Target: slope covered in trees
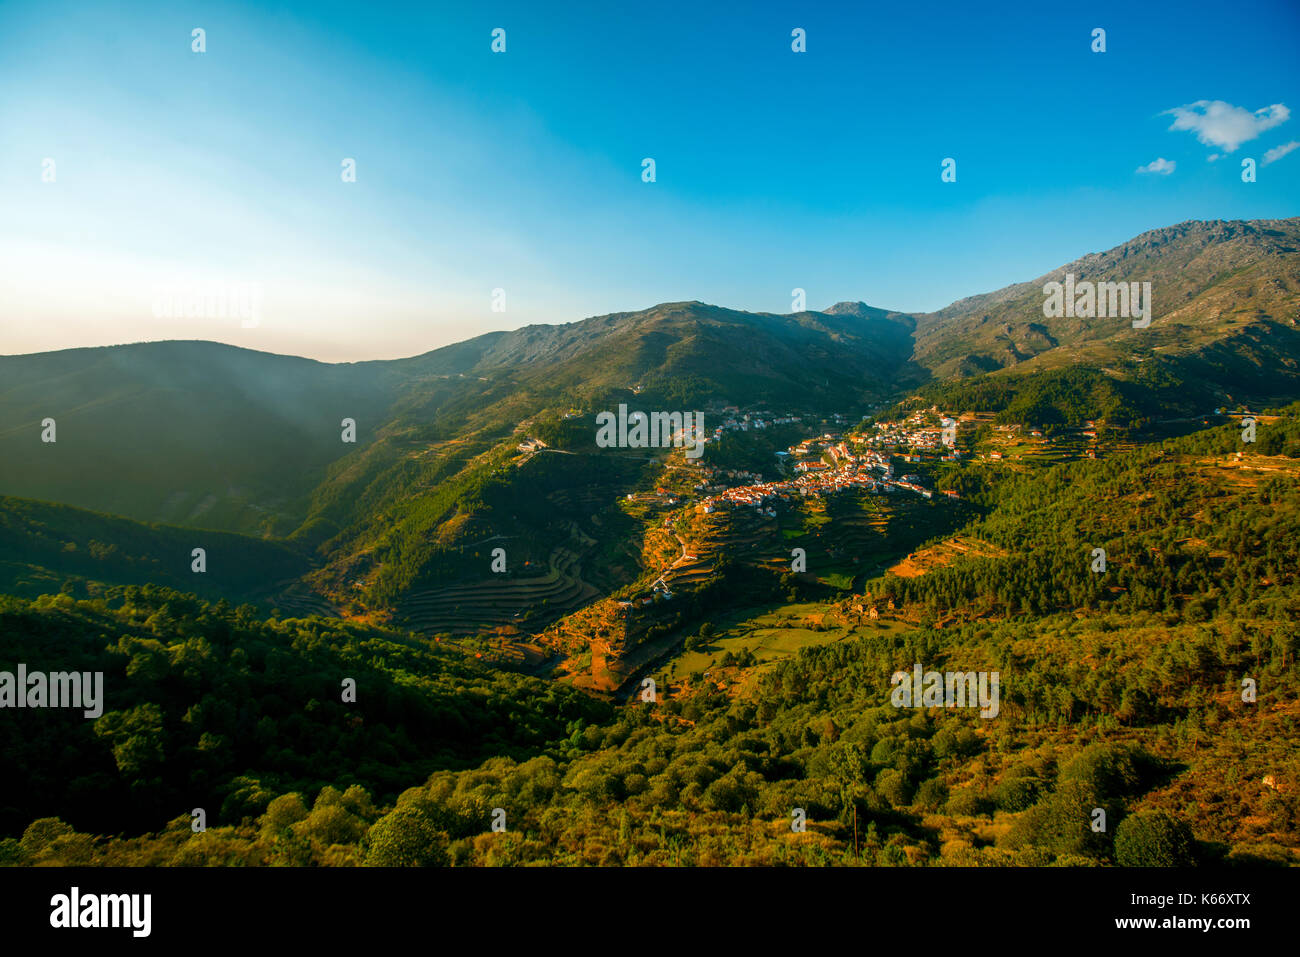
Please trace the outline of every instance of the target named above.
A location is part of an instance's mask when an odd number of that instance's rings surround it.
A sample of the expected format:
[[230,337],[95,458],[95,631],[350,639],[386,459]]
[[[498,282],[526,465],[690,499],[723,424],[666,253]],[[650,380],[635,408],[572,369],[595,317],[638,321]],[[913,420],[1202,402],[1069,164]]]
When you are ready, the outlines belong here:
[[[1215,429],[1071,470],[1049,469],[999,484],[991,510],[963,532],[997,543],[1007,557],[971,558],[907,580],[878,579],[867,596],[824,606],[823,619],[842,636],[765,665],[732,655],[683,683],[659,674],[663,697],[614,708],[556,686],[502,674],[400,634],[318,621],[262,621],[166,591],[132,590],[80,605],[66,597],[5,605],[6,661],[37,648],[66,664],[112,663],[110,686],[129,690],[102,719],[56,736],[81,743],[68,751],[6,742],[47,786],[24,821],[12,802],[0,858],[16,863],[613,864],[1259,864],[1295,862],[1300,846],[1296,636],[1300,427],[1288,417],[1262,427],[1258,443],[1243,448],[1238,430]],[[929,669],[1000,673],[998,717],[981,720],[973,710],[893,707],[890,676],[919,662]],[[139,828],[97,825],[87,793],[127,799],[153,822]],[[201,834],[189,828],[194,776],[209,783],[210,827]],[[359,675],[358,706],[340,703],[335,691],[342,673]],[[897,611],[869,621],[848,606],[889,599]],[[1105,574],[1089,568],[1093,544],[1108,549]],[[171,780],[158,755],[177,761],[182,779]],[[225,689],[219,701],[185,683]],[[89,777],[82,769],[77,753],[99,762]]]
[[[7,831],[52,807],[80,826],[122,832],[157,826],[181,810],[204,807],[213,821],[238,820],[261,800],[288,788],[357,784],[388,798],[435,768],[464,766],[494,755],[522,758],[573,733],[575,728],[608,715],[607,706],[565,687],[492,669],[463,654],[407,634],[325,619],[264,619],[250,606],[211,604],[167,588],[107,588],[97,597],[79,601],[65,595],[26,601],[0,596],[0,668],[12,672],[20,662],[30,671],[103,672],[103,714],[91,721],[78,709],[14,709],[0,725],[0,824]],[[355,683],[354,702],[343,702],[345,679]]]

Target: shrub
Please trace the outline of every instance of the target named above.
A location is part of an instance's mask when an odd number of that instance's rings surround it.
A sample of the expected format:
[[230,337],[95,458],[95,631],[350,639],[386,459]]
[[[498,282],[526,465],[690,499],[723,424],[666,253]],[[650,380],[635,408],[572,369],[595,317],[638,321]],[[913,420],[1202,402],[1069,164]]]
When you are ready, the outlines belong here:
[[895,807],[905,807],[911,803],[912,796],[911,787],[903,773],[895,769],[890,768],[881,772],[875,781],[875,790]]
[[1101,856],[1108,850],[1108,835],[1092,831],[1092,814],[1094,807],[1099,806],[1096,793],[1078,781],[1068,781],[1059,785],[1053,793],[1023,814],[1015,823],[1007,836],[1008,842],[1013,847],[1031,845],[1059,854]]
[[1115,837],[1115,849],[1117,864],[1129,867],[1165,867],[1190,865],[1195,863],[1195,841],[1191,831],[1182,821],[1163,811],[1142,811],[1127,816],[1118,826]]
[[[1288,866],[1292,861],[1292,852],[1285,847],[1277,844],[1264,842],[1253,844],[1239,844],[1234,846],[1227,856],[1227,863],[1234,865],[1242,864],[1250,866]],[[4,859],[0,854],[0,862]]]
[[918,789],[915,800],[918,805],[927,810],[937,810],[947,802],[949,793],[947,785],[939,778],[932,778],[923,782]]
[[994,800],[999,808],[1013,812],[1023,811],[1033,806],[1037,801],[1042,789],[1041,781],[1033,777],[1020,777],[1008,778],[1004,777],[997,786],[994,792]]
[[35,819],[25,830],[20,841],[21,851],[29,857],[35,857],[47,849],[56,839],[73,833],[73,828],[57,817]]
[[1126,745],[1104,744],[1098,743],[1087,747],[1061,769],[1059,781],[1079,781],[1100,796],[1107,798],[1127,796],[1137,792],[1142,781],[1141,767],[1144,755],[1136,748]]
[[986,814],[988,800],[973,787],[965,787],[953,792],[947,803],[947,814],[954,816],[974,816]]

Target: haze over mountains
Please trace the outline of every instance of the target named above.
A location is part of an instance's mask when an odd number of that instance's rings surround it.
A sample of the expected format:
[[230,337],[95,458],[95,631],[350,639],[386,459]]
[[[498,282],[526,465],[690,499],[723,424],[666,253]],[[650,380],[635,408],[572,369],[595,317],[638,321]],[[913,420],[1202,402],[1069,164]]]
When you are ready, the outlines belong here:
[[[313,588],[337,601],[350,594],[367,607],[395,607],[413,593],[454,579],[466,546],[508,533],[521,560],[543,571],[588,554],[582,582],[604,592],[628,577],[611,555],[591,559],[618,531],[598,516],[607,504],[645,480],[645,458],[604,454],[589,444],[593,414],[622,402],[647,410],[740,408],[857,415],[920,389],[926,395],[986,382],[997,388],[1061,374],[1084,375],[1150,414],[1205,403],[1266,403],[1300,394],[1300,218],[1246,222],[1189,222],[1149,232],[1104,253],[1085,256],[1037,279],[957,302],[935,314],[907,315],[852,302],[791,315],[741,312],[698,302],[671,303],[567,324],[494,332],[407,359],[334,365],[203,342],[162,342],[0,357],[0,494],[91,509],[137,520],[275,538],[295,554],[294,576],[311,564]],[[1069,272],[1083,279],[1152,282],[1155,318],[1148,329],[1133,329],[1127,319],[1044,318],[1042,285]],[[92,536],[65,510],[50,510],[40,534],[85,550]],[[543,433],[569,453],[517,461],[516,443]],[[7,527],[10,560],[18,561],[22,537],[40,526],[32,505]],[[41,443],[41,421],[57,421],[57,443]],[[341,420],[356,420],[356,444],[341,442]],[[184,579],[188,550],[174,558]]]

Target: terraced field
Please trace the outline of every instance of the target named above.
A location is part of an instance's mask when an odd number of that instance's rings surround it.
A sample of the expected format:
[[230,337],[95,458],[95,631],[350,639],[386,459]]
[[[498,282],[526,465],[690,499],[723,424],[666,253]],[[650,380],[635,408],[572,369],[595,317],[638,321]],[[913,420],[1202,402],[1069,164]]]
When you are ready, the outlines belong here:
[[397,615],[404,625],[426,633],[472,634],[501,627],[537,630],[599,597],[597,589],[581,579],[580,553],[558,546],[549,557],[547,574],[530,578],[494,577],[413,592],[398,606]]
[[282,617],[306,617],[314,615],[325,617],[339,617],[339,610],[326,599],[302,581],[291,583],[270,604],[279,609]]
[[702,582],[712,573],[719,555],[754,562],[779,570],[789,570],[793,547],[804,547],[810,561],[810,573],[856,576],[899,549],[898,536],[912,533],[890,527],[898,517],[930,522],[935,516],[916,511],[922,508],[908,496],[846,492],[821,499],[797,500],[782,506],[776,520],[751,509],[734,509],[700,517],[694,520],[688,547],[689,560],[680,563],[663,576],[669,588],[687,588]]
[[918,550],[889,568],[889,572],[900,577],[917,577],[935,568],[945,566],[965,557],[1004,557],[1006,552],[988,543],[972,537],[955,536]]

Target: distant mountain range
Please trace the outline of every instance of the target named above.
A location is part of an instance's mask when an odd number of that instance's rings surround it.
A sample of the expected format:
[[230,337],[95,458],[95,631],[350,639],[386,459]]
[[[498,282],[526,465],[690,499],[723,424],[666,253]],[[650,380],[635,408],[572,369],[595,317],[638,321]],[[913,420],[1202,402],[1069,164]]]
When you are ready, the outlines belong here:
[[[1270,382],[1281,375],[1293,383],[1300,308],[1300,217],[1282,220],[1189,222],[1151,231],[1103,253],[1085,256],[1034,280],[959,301],[935,313],[917,317],[914,358],[937,378],[974,374],[1026,364],[1031,369],[1082,363],[1104,365],[1120,357],[1160,353],[1193,361],[1229,351],[1242,352]],[[1151,281],[1155,314],[1150,328],[1138,329],[1119,319],[1043,318],[1043,285],[1071,273],[1080,281]]]
[[[908,315],[853,302],[790,315],[748,313],[697,302],[666,303],[648,309],[484,335],[400,361],[329,364],[203,342],[161,342],[0,357],[0,494],[108,513],[143,522],[235,533],[249,538],[233,550],[259,568],[275,557],[252,540],[275,539],[289,577],[307,574],[317,594],[366,607],[399,607],[438,581],[455,578],[458,565],[494,536],[510,539],[523,576],[558,604],[627,580],[607,545],[630,532],[601,507],[645,480],[646,457],[601,455],[581,437],[595,411],[624,402],[645,410],[743,408],[855,416],[911,395],[957,404],[976,394],[1010,405],[1017,391],[1077,389],[1137,408],[1129,417],[1206,402],[1282,403],[1300,396],[1300,218],[1244,222],[1190,222],[1152,231],[1111,250],[1083,257],[1037,279],[957,302],[935,313]],[[121,555],[86,565],[91,539],[103,542],[102,519],[28,503],[0,529],[13,581],[45,582],[66,574],[126,581],[153,567],[164,581],[188,581],[189,552],[171,529],[144,529],[132,540],[129,568]],[[1080,280],[1152,283],[1153,322],[1137,330],[1125,319],[1044,317],[1043,285],[1068,273]],[[517,462],[515,444],[534,434],[569,452]],[[57,422],[57,442],[40,441],[45,418]],[[356,422],[356,443],[341,441],[343,419]],[[60,571],[60,557],[75,554],[80,565]],[[21,561],[23,536],[31,536],[30,562]]]

